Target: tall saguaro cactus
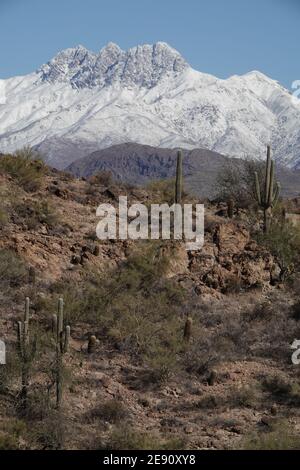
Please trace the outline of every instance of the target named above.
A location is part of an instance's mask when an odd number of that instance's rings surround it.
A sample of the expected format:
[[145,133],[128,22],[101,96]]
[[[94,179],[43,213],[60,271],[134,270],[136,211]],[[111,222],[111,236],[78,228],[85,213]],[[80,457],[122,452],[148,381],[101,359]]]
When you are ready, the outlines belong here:
[[272,210],[276,205],[278,201],[281,187],[279,181],[275,182],[275,166],[274,162],[271,157],[271,148],[269,145],[267,148],[267,156],[264,187],[265,188],[261,189],[258,173],[255,171],[255,181],[256,195],[257,201],[259,205],[263,209],[264,213],[264,232],[267,233],[270,227],[270,223],[272,215]]
[[62,399],[63,387],[63,355],[67,352],[69,348],[70,332],[70,326],[64,327],[64,317],[63,319],[64,311],[64,303],[61,297],[58,302],[58,315],[54,314],[52,318],[52,330],[55,336],[56,348],[56,369],[55,373],[56,391],[56,404],[58,409],[61,404]]
[[175,191],[175,203],[176,203],[180,204],[182,199],[182,189],[183,185],[182,168],[182,152],[180,149],[177,153],[177,159],[176,172]]
[[23,320],[18,322],[17,327],[17,336],[18,354],[20,359],[21,365],[21,373],[22,387],[20,397],[21,395],[22,405],[26,409],[27,403],[29,381],[30,367],[36,353],[36,336],[33,341],[34,342],[30,342],[29,318],[30,314],[30,299],[26,296],[25,303],[25,307],[24,316]]

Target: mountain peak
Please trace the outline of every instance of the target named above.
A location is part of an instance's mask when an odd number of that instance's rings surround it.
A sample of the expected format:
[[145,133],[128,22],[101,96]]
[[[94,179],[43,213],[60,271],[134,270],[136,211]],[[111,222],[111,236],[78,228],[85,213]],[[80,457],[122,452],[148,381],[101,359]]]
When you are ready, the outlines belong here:
[[83,45],[79,45],[73,48],[68,48],[61,51],[52,59],[41,67],[38,71],[41,75],[42,81],[57,82],[62,82],[71,80],[81,70],[83,70],[87,67],[92,66],[95,59],[95,54],[87,49]]
[[59,53],[51,60],[39,69],[42,81],[51,82],[63,82],[70,83],[74,88],[95,87],[101,87],[117,81],[121,82],[126,86],[136,85],[150,88],[156,85],[159,80],[171,74],[178,74],[184,71],[189,66],[180,53],[164,42],[158,42],[152,45],[148,44],[139,45],[126,51],[122,50],[117,44],[110,42],[102,48],[98,54],[92,52],[80,45],[74,48],[65,49]]
[[122,52],[122,50],[119,46],[119,45],[113,42],[108,42],[100,51],[100,53],[104,51],[110,52],[114,52],[117,51]]

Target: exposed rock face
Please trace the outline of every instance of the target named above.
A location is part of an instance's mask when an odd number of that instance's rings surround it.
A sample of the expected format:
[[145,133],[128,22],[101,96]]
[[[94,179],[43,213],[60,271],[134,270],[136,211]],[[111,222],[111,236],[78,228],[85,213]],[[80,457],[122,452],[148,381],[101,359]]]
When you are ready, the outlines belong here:
[[43,81],[52,82],[64,82],[69,83],[75,88],[89,88],[110,85],[118,80],[123,86],[136,85],[148,88],[155,86],[161,78],[169,74],[175,75],[190,67],[179,53],[167,44],[162,42],[158,42],[152,45],[146,44],[132,48],[127,51],[123,51],[118,45],[110,42],[97,54],[91,52],[82,46],[77,47],[64,50],[58,54],[49,62],[41,67],[39,71]]
[[206,234],[207,241],[200,252],[190,253],[189,271],[198,277],[198,293],[207,292],[207,287],[224,293],[242,289],[261,286],[265,284],[270,284],[272,279],[271,274],[274,270],[275,262],[272,256],[268,252],[257,245],[250,237],[249,231],[243,225],[233,222],[227,222],[229,223],[217,224],[212,234]]

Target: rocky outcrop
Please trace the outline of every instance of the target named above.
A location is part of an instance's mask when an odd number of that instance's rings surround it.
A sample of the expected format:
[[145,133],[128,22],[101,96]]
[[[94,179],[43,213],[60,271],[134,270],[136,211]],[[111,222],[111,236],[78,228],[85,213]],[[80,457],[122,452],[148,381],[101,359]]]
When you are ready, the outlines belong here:
[[207,287],[214,290],[224,293],[238,291],[242,289],[257,287],[268,284],[272,281],[272,275],[277,265],[271,254],[261,247],[253,240],[251,240],[250,233],[244,225],[234,222],[218,223],[212,233],[206,233],[206,242],[200,251],[190,253],[189,270],[196,279],[198,293],[207,292]]

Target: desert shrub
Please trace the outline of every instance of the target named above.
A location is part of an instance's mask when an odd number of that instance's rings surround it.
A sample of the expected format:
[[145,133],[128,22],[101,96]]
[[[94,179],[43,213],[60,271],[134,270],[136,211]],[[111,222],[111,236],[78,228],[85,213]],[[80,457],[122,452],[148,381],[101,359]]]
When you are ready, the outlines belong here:
[[250,386],[244,386],[239,388],[231,387],[225,399],[226,403],[232,408],[241,407],[251,408],[254,409],[260,406],[262,398],[262,395],[259,387],[254,384]]
[[295,302],[291,309],[291,313],[293,318],[297,321],[299,321],[300,319],[300,301],[296,301],[298,302]]
[[1,205],[1,199],[0,202],[0,229],[4,227],[7,224],[8,218],[7,212],[5,210]]
[[42,450],[61,450],[64,446],[66,435],[66,417],[60,412],[56,410],[52,410],[46,418],[32,426],[30,436],[32,441],[40,446]]
[[27,225],[28,229],[33,230],[37,228],[39,224],[44,224],[50,227],[54,227],[59,221],[58,217],[54,208],[47,199],[44,199],[36,201],[26,200],[22,202],[15,205],[14,210],[18,217]]
[[225,201],[232,197],[238,207],[253,207],[257,206],[255,194],[255,172],[257,172],[262,186],[263,188],[264,168],[264,162],[247,158],[243,160],[236,159],[226,163],[217,176],[217,199]]
[[168,179],[164,180],[155,180],[148,183],[147,188],[152,194],[151,203],[160,203],[158,204],[167,203],[171,204],[174,202],[175,180],[173,179]]
[[283,397],[287,396],[291,393],[292,389],[292,386],[290,382],[277,375],[276,376],[264,378],[262,382],[262,386],[264,390],[268,391],[270,393],[274,396],[279,397]]
[[191,344],[188,348],[184,356],[184,364],[187,372],[192,373],[190,372],[196,373],[200,375],[207,375],[210,371],[220,360],[220,354],[216,350],[213,344],[213,340],[212,335],[207,334],[203,333],[202,335],[197,336],[196,341]]
[[260,233],[256,235],[256,238],[259,243],[267,248],[275,257],[281,269],[280,277],[282,281],[286,280],[293,272],[295,268],[295,265],[299,264],[300,256],[300,232],[299,227],[296,227],[288,223],[278,223],[278,221],[274,220],[268,232],[269,233]]
[[206,379],[213,367],[224,361],[228,361],[235,360],[246,353],[248,349],[248,343],[246,339],[246,334],[243,323],[239,316],[225,319],[223,314],[223,322],[217,330],[211,329],[207,329],[203,330],[202,325],[194,324],[194,338],[187,347],[183,359],[183,361],[186,371],[196,373]]
[[29,394],[26,401],[26,408],[22,407],[22,401],[20,404],[21,406],[18,407],[18,401],[16,404],[18,415],[27,421],[33,422],[47,419],[51,414],[52,410],[51,409],[50,396],[46,388],[39,387],[35,387]]
[[3,428],[5,429],[5,433],[0,433],[0,450],[18,450],[20,447],[19,441],[21,436],[22,438],[26,431],[26,425],[24,421],[18,419],[14,419],[10,418],[5,424]]
[[114,184],[114,181],[113,176],[111,171],[103,170],[101,171],[99,171],[92,176],[89,180],[90,183],[94,185],[97,184],[99,184],[105,186],[110,186]]
[[253,385],[254,386],[246,386],[238,388],[233,386],[229,388],[226,392],[221,395],[207,394],[197,402],[196,407],[202,409],[212,409],[220,407],[231,408],[256,408],[260,405],[261,401],[261,394],[259,388]]
[[107,450],[175,450],[184,449],[185,445],[183,440],[179,438],[166,439],[154,434],[137,431],[127,424],[114,428],[110,435],[109,440],[102,446]]
[[284,421],[276,423],[271,427],[269,431],[263,432],[255,432],[243,439],[241,446],[244,450],[298,450],[300,447],[300,438],[298,433],[287,423]]
[[[246,353],[250,356],[271,358],[290,363],[291,353],[290,346],[292,339],[300,333],[299,326],[296,321],[292,317],[290,311],[290,306],[286,301],[281,291],[276,290],[269,296],[268,300],[261,303],[259,302],[242,313],[244,332],[243,336],[244,340],[247,345]],[[245,351],[244,345],[243,350]]]
[[123,404],[119,400],[115,399],[111,399],[99,405],[87,413],[87,417],[89,421],[99,419],[110,422],[111,423],[115,423],[119,422],[123,420],[127,417],[128,413]]
[[11,435],[5,434],[4,435],[0,434],[0,450],[18,450],[19,448],[19,444],[18,440],[15,435]]
[[0,282],[2,285],[15,286],[19,285],[26,280],[27,276],[27,272],[25,264],[17,255],[16,253],[10,250],[6,249],[0,249]]
[[263,390],[267,391],[273,398],[280,402],[285,402],[291,405],[299,406],[300,400],[300,388],[298,383],[289,380],[278,375],[274,375],[276,376],[264,378],[262,381],[262,386]]
[[224,404],[223,397],[218,396],[213,394],[206,394],[205,396],[200,399],[196,404],[195,402],[195,407],[201,409],[214,409],[219,407],[223,405]]
[[28,147],[25,148],[16,152],[15,155],[5,155],[0,158],[0,170],[7,173],[12,176],[19,185],[26,191],[33,192],[39,189],[41,185],[42,178],[45,173],[45,166],[38,154]]
[[20,363],[17,354],[12,350],[6,350],[6,364],[2,364],[0,368],[0,393],[5,393],[13,380],[20,374]]

